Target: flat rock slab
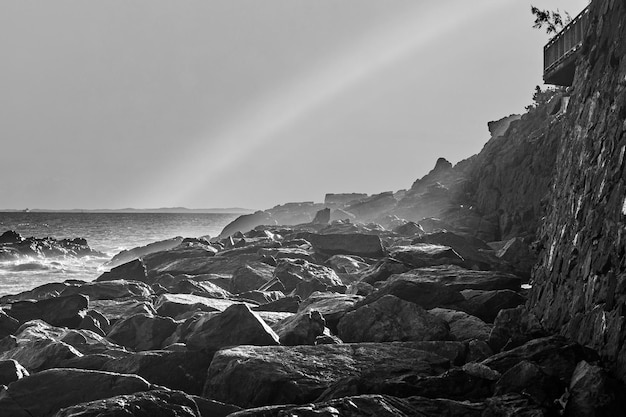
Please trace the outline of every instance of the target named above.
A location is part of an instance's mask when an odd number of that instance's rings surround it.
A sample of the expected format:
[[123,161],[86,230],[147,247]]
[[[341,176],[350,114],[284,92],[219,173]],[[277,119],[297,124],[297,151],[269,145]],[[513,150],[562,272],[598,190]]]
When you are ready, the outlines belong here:
[[521,278],[511,274],[493,271],[486,271],[470,270],[454,265],[443,265],[438,266],[419,268],[395,276],[390,279],[406,279],[417,280],[425,282],[437,282],[459,291],[466,290],[510,290],[519,291],[521,287]]
[[232,305],[241,302],[218,298],[209,298],[201,296],[189,294],[163,294],[158,297],[154,305],[158,314],[160,315],[174,318],[182,314],[195,310],[211,312],[220,312],[225,310]]
[[108,321],[113,322],[137,314],[156,315],[156,312],[151,302],[145,301],[139,301],[132,299],[128,299],[124,300],[91,300],[89,304],[91,309],[101,313]]
[[147,381],[137,375],[124,375],[115,373],[62,368],[58,368],[40,372],[18,380],[8,385],[8,388],[0,393],[0,410],[3,416],[20,417],[44,417],[52,415],[62,408],[78,404],[83,402],[96,400],[113,396],[127,394],[149,390],[151,386]]
[[233,404],[243,407],[251,407],[276,404],[302,404],[313,401],[325,390],[340,378],[355,377],[373,372],[390,376],[409,372],[414,374],[431,375],[440,374],[450,366],[450,359],[419,349],[419,343],[372,343],[285,347],[281,346],[265,347],[241,346],[222,350],[216,353],[209,369],[203,396],[211,399]]
[[109,281],[98,281],[90,282],[77,286],[71,286],[66,288],[61,294],[61,296],[67,296],[75,294],[81,294],[89,297],[92,300],[126,298],[130,297],[135,298],[148,298],[154,294],[153,290],[144,282],[138,281],[114,280]]

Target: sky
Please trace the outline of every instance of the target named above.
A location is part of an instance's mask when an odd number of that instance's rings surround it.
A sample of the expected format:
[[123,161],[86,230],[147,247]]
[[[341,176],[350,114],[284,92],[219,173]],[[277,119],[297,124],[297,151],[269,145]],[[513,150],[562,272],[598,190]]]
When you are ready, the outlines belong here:
[[[68,209],[186,207],[190,208],[239,207],[262,209],[290,201],[323,201],[325,193],[360,192],[371,194],[409,188],[414,180],[426,174],[441,156],[455,163],[479,152],[489,137],[487,122],[525,111],[536,85],[542,85],[542,49],[549,36],[533,28],[529,2],[521,0],[217,0],[54,0],[0,0],[0,208]],[[567,10],[573,17],[588,4],[588,0],[531,0],[539,8]]]

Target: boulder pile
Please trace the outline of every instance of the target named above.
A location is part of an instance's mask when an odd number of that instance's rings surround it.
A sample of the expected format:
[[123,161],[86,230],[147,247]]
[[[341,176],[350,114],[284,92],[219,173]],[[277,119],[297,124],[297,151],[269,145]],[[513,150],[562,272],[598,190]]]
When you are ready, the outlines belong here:
[[221,238],[180,240],[177,245],[153,245],[163,250],[130,252],[140,256],[114,267],[91,282],[67,281],[2,298],[0,313],[0,416],[362,416],[433,416],[450,415],[485,416],[547,416],[584,409],[612,410],[620,398],[611,390],[615,383],[604,369],[595,352],[544,331],[538,321],[524,311],[524,278],[515,274],[515,266],[497,254],[500,250],[473,236],[449,230],[428,233],[416,222],[395,231],[378,225],[324,220],[293,226],[261,226]]

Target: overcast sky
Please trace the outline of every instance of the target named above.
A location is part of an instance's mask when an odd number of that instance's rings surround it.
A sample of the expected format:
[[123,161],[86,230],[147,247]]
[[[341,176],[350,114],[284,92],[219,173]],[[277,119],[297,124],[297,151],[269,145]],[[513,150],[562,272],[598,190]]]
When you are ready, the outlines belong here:
[[[0,0],[0,208],[137,208],[183,206],[197,208],[238,206],[259,209],[290,201],[323,201],[325,192],[377,192],[405,189],[432,168],[438,156],[455,163],[480,151],[489,136],[486,123],[523,110],[531,101],[534,86],[542,83],[542,48],[549,36],[531,27],[533,20],[527,0],[183,0],[142,0],[56,1]],[[540,8],[568,10],[574,17],[588,2],[584,0],[532,0]]]

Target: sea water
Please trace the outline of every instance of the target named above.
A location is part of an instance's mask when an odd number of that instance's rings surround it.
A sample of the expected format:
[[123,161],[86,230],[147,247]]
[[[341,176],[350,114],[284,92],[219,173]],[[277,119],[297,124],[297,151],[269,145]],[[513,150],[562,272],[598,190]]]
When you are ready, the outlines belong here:
[[238,216],[238,214],[178,213],[82,213],[64,212],[60,213],[40,212],[9,212],[0,214],[0,234],[12,229],[24,237],[85,238],[91,248],[104,253],[106,257],[64,258],[42,258],[23,257],[19,259],[0,263],[0,295],[13,294],[50,282],[61,282],[67,279],[93,280],[107,269],[102,265],[120,251],[179,236],[188,237],[215,236],[219,234],[223,227]]

